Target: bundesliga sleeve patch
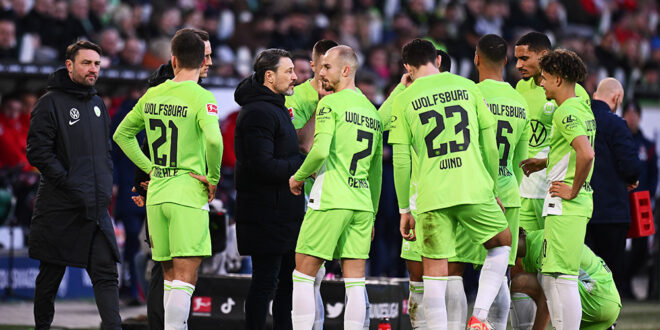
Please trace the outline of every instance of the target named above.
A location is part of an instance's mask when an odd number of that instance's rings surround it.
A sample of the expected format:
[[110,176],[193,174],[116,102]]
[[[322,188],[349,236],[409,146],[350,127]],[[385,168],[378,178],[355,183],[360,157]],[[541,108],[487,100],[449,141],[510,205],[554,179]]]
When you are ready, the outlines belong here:
[[206,104],[207,114],[217,116],[218,114],[218,109],[216,104]]
[[293,110],[293,108],[291,107],[289,107],[288,110],[290,117],[292,121],[295,120],[295,116]]

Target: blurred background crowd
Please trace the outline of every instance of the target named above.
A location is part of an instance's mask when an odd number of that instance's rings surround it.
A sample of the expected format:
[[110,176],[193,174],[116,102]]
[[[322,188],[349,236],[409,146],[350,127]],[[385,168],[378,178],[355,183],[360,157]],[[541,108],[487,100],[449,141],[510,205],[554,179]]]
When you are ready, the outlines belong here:
[[[0,0],[0,67],[5,68],[12,63],[59,66],[63,64],[66,45],[82,38],[100,44],[103,50],[102,69],[122,68],[152,71],[170,59],[169,40],[180,27],[192,27],[209,31],[213,64],[208,77],[222,77],[235,82],[251,73],[253,57],[262,49],[274,47],[293,51],[299,83],[312,76],[308,63],[313,44],[320,39],[333,39],[354,49],[359,53],[358,87],[378,107],[400,80],[403,70],[400,60],[400,48],[413,38],[424,37],[451,55],[453,73],[476,79],[473,57],[476,43],[482,35],[493,33],[503,36],[511,45],[504,79],[515,85],[519,78],[512,47],[519,36],[531,30],[547,33],[555,47],[571,48],[581,56],[588,68],[589,74],[583,85],[590,95],[603,77],[614,76],[624,85],[628,105],[640,111],[646,103],[658,106],[660,99],[660,1],[649,0],[300,0],[162,0]],[[15,219],[27,236],[33,195],[38,178],[25,159],[25,140],[29,124],[29,113],[44,89],[46,80],[2,79],[8,72],[0,69],[1,112],[0,117],[0,164],[2,185],[10,186],[16,199]],[[405,276],[405,267],[398,257],[400,250],[399,219],[392,179],[391,150],[384,152],[384,184],[369,269],[371,276]],[[115,175],[116,193],[113,215],[117,221],[126,261],[142,254],[140,233],[145,211],[132,205],[129,191],[133,184],[133,165],[115,146]],[[106,84],[102,70],[97,88],[104,99],[116,126],[145,91],[145,80]],[[233,197],[232,169],[235,161],[233,150],[233,131],[237,109],[225,109],[221,124],[225,145],[222,188],[217,197],[224,203],[219,207],[231,220]],[[141,269],[128,262],[123,273],[125,292],[129,297],[137,297]],[[653,199],[658,179],[654,145],[643,150],[650,166],[649,187]],[[249,265],[240,262],[234,250],[234,271],[249,271]],[[645,262],[633,266],[632,274],[649,267]],[[654,274],[655,290],[651,295],[657,295],[658,274]],[[657,259],[651,239],[648,250]],[[236,86],[228,84],[221,87],[233,90]],[[630,128],[636,134],[639,126]]]

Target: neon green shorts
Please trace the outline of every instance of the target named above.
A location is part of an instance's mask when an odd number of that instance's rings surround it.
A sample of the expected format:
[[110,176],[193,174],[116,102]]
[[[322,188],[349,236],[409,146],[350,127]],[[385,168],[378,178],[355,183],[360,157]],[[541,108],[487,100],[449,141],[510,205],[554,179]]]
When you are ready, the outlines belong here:
[[[474,265],[482,265],[486,257],[487,251],[482,244],[475,244],[470,238],[469,234],[465,228],[461,223],[458,223],[456,227],[456,256],[448,259],[449,262],[470,263]],[[518,230],[519,208],[515,207],[506,208],[504,214],[511,232],[512,240],[511,247],[511,251],[516,251],[518,244]],[[509,261],[509,266],[513,266],[515,263],[515,252],[510,254]]]
[[548,215],[545,220],[545,224],[543,248],[541,268],[541,272],[545,274],[552,274],[557,273],[571,275],[578,275],[582,250],[583,249],[587,223],[589,219],[583,216],[576,216],[564,215],[560,216]]
[[583,286],[579,286],[579,291],[582,308],[582,315],[580,329],[600,330],[609,328],[616,320],[620,312],[621,306],[619,303],[606,299],[593,296],[586,291]]
[[149,228],[149,239],[151,243],[152,259],[156,261],[168,261],[175,257],[183,257],[198,256],[203,257],[211,255],[211,244],[209,228],[209,216],[208,211],[194,208],[173,203],[164,203],[153,205],[147,205],[147,217]]
[[[529,232],[542,229],[545,227],[545,221],[542,215],[544,199],[533,199],[520,197],[520,201],[521,203],[519,221],[519,226]],[[512,230],[512,236],[517,236],[517,231],[515,234]]]
[[481,204],[470,204],[458,205],[447,208],[432,211],[419,214],[419,219],[415,227],[422,227],[422,231],[417,236],[417,240],[421,242],[420,250],[423,257],[434,259],[450,258],[456,255],[456,240],[455,229],[459,221],[465,229],[472,242],[476,245],[480,245],[507,228],[507,222],[499,206],[494,199],[490,202]]
[[400,257],[405,260],[415,261],[420,262],[422,261],[421,256],[419,249],[419,245],[418,240],[413,241],[409,241],[402,239],[401,253]]
[[350,258],[351,259],[368,259],[370,248],[374,216],[372,212],[340,209],[324,210],[314,210],[308,207],[297,241],[296,252],[317,257],[326,260]]
[[[405,260],[409,260],[414,261],[421,262],[422,260],[419,248],[420,244],[419,243],[419,238],[414,241],[409,241],[402,239],[401,253],[400,257]],[[418,236],[421,231],[422,227],[416,225],[415,232],[416,237],[420,237]],[[412,210],[413,219],[417,220],[418,218],[416,211]]]

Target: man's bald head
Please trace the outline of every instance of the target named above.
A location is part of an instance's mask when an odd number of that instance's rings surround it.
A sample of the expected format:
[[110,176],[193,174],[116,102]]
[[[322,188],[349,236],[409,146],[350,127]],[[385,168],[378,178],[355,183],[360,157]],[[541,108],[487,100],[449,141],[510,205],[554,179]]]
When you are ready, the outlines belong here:
[[322,60],[322,67],[319,73],[319,79],[321,80],[323,87],[326,91],[336,91],[355,85],[355,75],[358,65],[357,55],[350,47],[341,45],[332,48],[328,50]]
[[332,48],[326,52],[326,58],[331,59],[331,58],[337,61],[336,64],[342,67],[347,66],[350,68],[349,76],[354,76],[358,66],[358,60],[357,55],[354,50],[350,47],[345,45],[340,45]]
[[602,101],[608,104],[608,105],[613,113],[620,105],[623,101],[624,97],[624,91],[622,86],[620,82],[613,78],[608,77],[602,80],[598,85],[597,89],[593,95],[593,99]]

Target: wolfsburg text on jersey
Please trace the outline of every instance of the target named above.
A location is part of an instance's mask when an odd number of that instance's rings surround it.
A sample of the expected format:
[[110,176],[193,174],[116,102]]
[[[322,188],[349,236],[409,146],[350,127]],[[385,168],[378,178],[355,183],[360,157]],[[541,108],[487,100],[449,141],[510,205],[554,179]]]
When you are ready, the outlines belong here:
[[169,104],[163,104],[145,103],[144,108],[144,113],[154,115],[162,115],[176,117],[186,117],[188,110],[188,106],[175,105]]
[[464,100],[468,101],[469,99],[467,90],[452,90],[450,91],[432,94],[431,96],[424,96],[419,98],[412,101],[412,105],[414,110],[418,110],[423,107],[428,107],[436,105],[438,102],[443,103],[460,100]]

